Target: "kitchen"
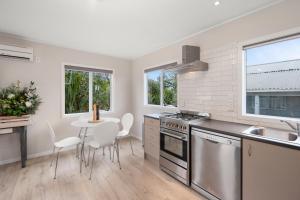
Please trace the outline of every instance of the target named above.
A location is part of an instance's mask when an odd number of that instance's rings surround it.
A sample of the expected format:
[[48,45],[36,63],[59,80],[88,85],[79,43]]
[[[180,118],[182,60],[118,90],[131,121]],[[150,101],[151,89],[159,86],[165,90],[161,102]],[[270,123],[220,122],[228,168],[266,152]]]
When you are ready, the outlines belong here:
[[[296,176],[299,165],[298,159],[299,155],[298,137],[300,132],[300,124],[296,121],[292,124],[282,118],[278,122],[290,130],[284,130],[234,122],[229,122],[212,119],[210,113],[193,112],[180,110],[177,114],[168,113],[156,114],[145,114],[144,127],[145,158],[153,161],[164,171],[186,185],[191,187],[209,199],[282,199],[288,196],[293,199],[298,197],[297,180]],[[185,45],[182,50],[183,64],[166,67],[165,73],[169,72],[169,68],[177,72],[179,76],[190,75],[187,73],[208,73],[211,65],[199,61],[200,57],[193,58],[192,52],[196,50],[195,55],[199,55],[199,47]],[[274,75],[269,75],[266,81],[260,83],[268,82],[268,92],[272,91],[276,83],[276,92],[283,87],[287,90],[292,87],[286,87],[286,82],[275,83]],[[264,45],[274,46],[289,42],[285,38],[278,41],[254,46],[258,51]],[[276,114],[276,110],[272,110],[270,114],[258,105],[254,110],[267,113],[263,116]],[[252,92],[253,78],[247,78],[247,90]],[[277,66],[277,63],[258,65],[260,69]],[[247,72],[247,76],[251,76],[256,71],[251,70],[252,74]],[[279,62],[280,68],[284,71],[282,62]],[[285,163],[280,161],[284,155]],[[293,36],[289,36],[290,41],[294,40]],[[287,61],[290,70],[292,65]],[[277,114],[282,115],[283,109]],[[246,112],[251,114],[251,109]],[[248,54],[247,49],[243,53]],[[293,112],[297,113],[297,107]],[[147,91],[152,93],[151,89]]]
[[[238,2],[210,1],[209,5],[216,17],[219,12],[229,17],[192,31],[184,36],[153,48],[145,48],[143,53],[133,59],[126,55],[134,51],[117,47],[119,54],[123,53],[126,59],[116,56],[107,51],[104,55],[62,44],[31,39],[8,23],[3,22],[10,30],[3,26],[0,35],[0,44],[33,47],[34,62],[16,61],[4,58],[0,60],[0,89],[15,81],[27,82],[34,79],[42,98],[42,103],[36,115],[32,115],[31,124],[27,130],[28,163],[25,169],[19,169],[19,137],[15,134],[0,135],[0,178],[2,185],[0,199],[42,199],[43,191],[46,195],[45,199],[80,199],[84,198],[95,199],[172,199],[252,200],[299,199],[300,193],[297,186],[300,182],[300,176],[298,170],[300,166],[299,119],[299,62],[299,2],[295,0],[271,1],[234,16],[229,16],[230,6]],[[88,163],[79,176],[78,162],[72,157],[72,151],[63,152],[58,165],[57,180],[53,181],[53,168],[47,167],[52,151],[44,121],[49,120],[54,126],[54,130],[59,133],[59,138],[76,135],[78,130],[69,125],[81,115],[72,114],[67,115],[65,90],[63,74],[67,74],[70,70],[87,68],[94,73],[97,66],[103,67],[96,73],[106,73],[111,87],[107,112],[100,111],[101,117],[122,119],[123,114],[132,113],[134,121],[130,132],[134,142],[125,140],[120,146],[120,166],[109,161],[109,151],[105,151],[95,158],[95,165],[91,181],[88,180],[90,169]],[[27,186],[42,183],[46,187],[52,185],[49,191]],[[92,159],[87,149],[82,148],[86,158]],[[107,1],[96,2],[107,6]],[[42,174],[39,179],[35,170]],[[18,192],[10,188],[20,188]],[[65,164],[65,160],[69,161],[69,166]],[[139,47],[136,42],[132,47]],[[57,189],[66,187],[65,191]],[[27,29],[34,30],[32,26]]]

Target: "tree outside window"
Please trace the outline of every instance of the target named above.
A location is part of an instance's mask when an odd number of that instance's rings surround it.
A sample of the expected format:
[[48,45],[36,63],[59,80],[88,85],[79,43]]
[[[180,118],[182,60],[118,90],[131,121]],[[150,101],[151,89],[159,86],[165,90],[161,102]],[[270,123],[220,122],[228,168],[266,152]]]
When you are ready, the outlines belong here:
[[96,103],[100,105],[100,110],[109,111],[111,108],[111,80],[112,72],[105,70],[69,66],[65,66],[65,114],[70,114],[88,112],[92,110],[92,105]]
[[146,72],[147,84],[147,104],[152,105],[172,106],[176,107],[177,105],[177,73],[173,72],[166,71],[160,70],[156,70],[154,71]]
[[88,112],[89,110],[89,73],[87,72],[76,71],[66,70],[65,73],[65,112],[66,114]]
[[175,107],[177,106],[177,73],[173,72],[166,72],[164,73],[163,74],[163,105],[167,106],[171,105]]

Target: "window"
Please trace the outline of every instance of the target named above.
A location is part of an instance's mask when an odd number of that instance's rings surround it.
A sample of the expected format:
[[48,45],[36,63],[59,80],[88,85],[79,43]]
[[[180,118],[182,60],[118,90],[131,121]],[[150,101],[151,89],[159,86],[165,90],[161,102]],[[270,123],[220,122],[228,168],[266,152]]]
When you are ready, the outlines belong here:
[[64,77],[65,113],[66,114],[82,113],[92,111],[92,105],[96,103],[100,105],[100,110],[107,111],[111,110],[111,88],[112,70],[104,70],[96,68],[89,68],[66,65],[64,67]]
[[170,64],[151,69],[145,70],[146,96],[146,104],[153,105],[169,106],[173,106],[176,107],[177,105],[177,73],[172,71],[167,71],[166,68],[176,65],[176,63],[171,63],[173,64]]
[[245,100],[245,110],[247,114],[263,115],[272,116],[298,118],[300,117],[300,39],[300,35],[292,36],[261,43],[250,45],[244,47],[246,81],[245,94],[244,98]]

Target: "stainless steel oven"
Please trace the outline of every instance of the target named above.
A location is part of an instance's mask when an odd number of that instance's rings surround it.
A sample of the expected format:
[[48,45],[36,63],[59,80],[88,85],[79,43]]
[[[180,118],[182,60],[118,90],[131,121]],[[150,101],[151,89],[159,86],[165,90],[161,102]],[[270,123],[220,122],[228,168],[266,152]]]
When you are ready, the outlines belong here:
[[183,183],[187,185],[189,185],[188,161],[188,135],[186,134],[175,131],[162,128],[161,127],[160,136],[160,168],[167,173]]
[[182,167],[187,167],[187,154],[188,136],[185,134],[178,132],[162,128],[160,134],[160,151],[161,155]]

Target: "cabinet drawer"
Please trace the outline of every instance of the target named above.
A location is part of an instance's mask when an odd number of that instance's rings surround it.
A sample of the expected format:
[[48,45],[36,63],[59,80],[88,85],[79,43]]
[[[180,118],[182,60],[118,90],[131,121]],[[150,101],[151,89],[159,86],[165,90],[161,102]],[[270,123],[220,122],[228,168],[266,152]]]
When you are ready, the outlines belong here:
[[160,139],[160,122],[159,120],[145,117],[144,126],[144,150],[146,154],[157,160],[159,159],[159,155]]
[[3,134],[8,134],[13,133],[13,129],[11,128],[8,128],[4,129],[0,129],[0,135]]
[[149,125],[150,126],[159,127],[160,125],[160,120],[156,119],[152,119],[152,118],[145,117],[144,121],[146,126]]

